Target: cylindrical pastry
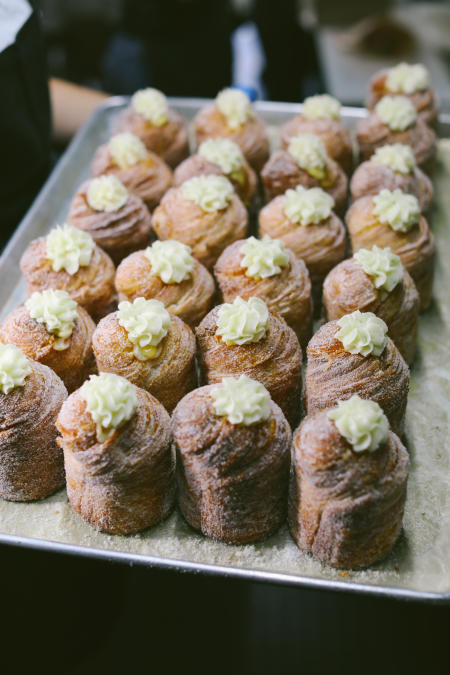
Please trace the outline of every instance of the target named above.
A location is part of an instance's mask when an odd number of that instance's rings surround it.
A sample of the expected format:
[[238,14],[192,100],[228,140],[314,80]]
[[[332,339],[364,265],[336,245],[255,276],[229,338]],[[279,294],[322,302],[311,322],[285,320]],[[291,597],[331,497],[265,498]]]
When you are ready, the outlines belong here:
[[265,236],[261,241],[253,237],[235,242],[225,249],[215,265],[214,272],[224,301],[229,303],[239,296],[246,300],[254,295],[264,300],[270,311],[278,313],[295,332],[302,347],[305,348],[311,335],[312,325],[312,311],[311,284],[308,271],[304,262],[287,249],[282,241]]
[[179,317],[193,329],[212,307],[215,291],[214,279],[207,269],[192,256],[190,247],[173,240],[155,241],[152,246],[144,250],[133,253],[122,261],[117,270],[115,282],[120,301],[126,300],[132,301],[139,297],[147,299],[156,299],[162,302],[169,312]]
[[297,257],[305,262],[311,278],[313,303],[316,314],[320,314],[322,287],[323,281],[328,272],[346,256],[346,231],[342,222],[333,211],[333,199],[320,188],[306,189],[299,185],[295,190],[290,190],[272,200],[260,211],[258,232],[260,236],[268,235],[283,240],[285,244]]
[[14,501],[29,501],[46,497],[64,485],[64,473],[63,456],[57,444],[55,422],[60,408],[67,395],[66,388],[58,376],[48,367],[28,359],[16,346],[0,344],[0,409],[1,413],[0,442],[0,497]]
[[247,207],[251,204],[257,188],[257,176],[246,160],[239,145],[229,139],[220,137],[206,140],[199,147],[197,153],[183,161],[174,172],[174,185],[179,186],[187,180],[195,176],[204,175],[223,175],[230,180],[240,198]]
[[295,426],[301,414],[302,354],[301,348],[295,333],[279,315],[269,313],[266,304],[259,298],[253,297],[246,301],[238,296],[232,304],[224,304],[216,307],[207,315],[196,329],[196,333],[199,349],[199,362],[203,383],[218,383],[224,377],[244,374],[260,382],[266,387],[274,401],[280,406],[291,425]]
[[35,293],[24,303],[7,315],[0,326],[0,342],[14,344],[28,357],[49,367],[60,377],[69,393],[81,385],[88,376],[96,372],[96,366],[91,344],[92,336],[96,327],[93,320],[84,309],[76,304],[64,290],[48,290]]
[[291,432],[284,415],[261,384],[241,375],[239,379],[227,378],[217,386],[209,385],[195,390],[182,399],[173,413],[172,428],[177,457],[178,500],[181,512],[191,526],[205,535],[232,544],[245,544],[270,536],[285,520],[290,456]]
[[306,188],[320,187],[334,198],[336,212],[340,215],[344,213],[347,202],[348,180],[346,175],[337,162],[329,157],[322,141],[315,135],[307,133],[291,138],[287,150],[279,150],[272,155],[261,172],[266,202],[285,192],[300,185]]
[[395,543],[401,530],[409,466],[408,453],[396,434],[389,431],[387,420],[376,403],[353,396],[350,400],[340,403],[337,408],[308,415],[295,434],[289,502],[289,523],[292,535],[299,548],[312,553],[323,562],[334,567],[348,569],[368,566],[387,555]]
[[398,143],[391,145],[387,145],[377,148],[371,158],[359,166],[354,173],[350,183],[350,190],[353,201],[364,196],[377,194],[383,189],[393,190],[400,189],[406,193],[414,195],[418,199],[420,208],[422,212],[426,211],[430,205],[433,197],[433,187],[430,178],[420,169],[416,165],[414,154],[409,146]]
[[413,279],[419,293],[422,309],[426,308],[431,300],[434,271],[434,254],[435,248],[434,237],[425,218],[421,216],[417,199],[411,195],[406,195],[399,190],[390,191],[382,190],[378,195],[363,197],[353,203],[346,216],[346,222],[353,252],[357,251],[361,248],[369,248],[375,243],[380,246],[388,247],[399,256],[403,264]]
[[20,266],[26,282],[28,295],[50,289],[65,291],[97,321],[115,309],[114,266],[109,256],[97,246],[90,235],[67,224],[54,228],[46,237],[40,237],[30,243],[21,258]]
[[376,402],[380,405],[389,420],[392,430],[399,435],[403,434],[404,421],[409,385],[409,369],[399,351],[393,342],[387,335],[387,325],[371,312],[362,313],[357,310],[351,314],[344,315],[337,321],[331,321],[322,326],[312,338],[307,349],[305,405],[307,414],[335,406],[338,401],[348,399],[354,394]]
[[99,147],[94,156],[91,167],[91,172],[94,177],[113,173],[129,191],[140,197],[150,211],[156,207],[163,195],[172,186],[172,171],[158,155],[149,151],[138,137],[128,132],[123,132],[112,137],[108,143]]
[[242,202],[235,192],[230,182],[224,176],[208,175],[192,177],[177,188],[172,188],[164,196],[159,206],[155,209],[152,220],[152,226],[160,240],[175,239],[191,247],[193,256],[206,267],[211,270],[220,254],[231,243],[246,236],[248,223],[248,214]]
[[159,90],[148,88],[136,92],[132,97],[131,103],[119,116],[114,125],[114,133],[129,132],[140,138],[148,150],[160,156],[170,167],[174,168],[189,155],[189,142],[187,124],[184,118],[177,112],[169,107],[166,97]]
[[138,297],[133,303],[125,302],[120,303],[118,312],[109,315],[100,321],[93,335],[93,348],[99,372],[110,372],[124,377],[137,386],[147,390],[157,398],[170,413],[181,398],[196,386],[195,362],[195,338],[190,328],[177,317],[169,314],[162,303],[157,300],[147,300]]
[[428,70],[421,64],[413,64],[401,63],[394,67],[377,72],[370,80],[368,93],[365,106],[369,109],[373,109],[379,100],[386,95],[395,94],[406,96],[410,99],[420,117],[425,123],[433,125],[437,121],[438,109],[435,93],[430,84]]
[[173,508],[175,460],[171,447],[170,418],[163,406],[149,393],[114,375],[103,373],[93,377],[69,397],[62,407],[57,420],[57,428],[61,435],[58,440],[63,450],[69,500],[72,507],[87,523],[100,530],[113,534],[129,534],[156,524],[166,517]]
[[361,249],[351,258],[343,261],[328,274],[323,285],[323,303],[325,316],[328,321],[337,319],[358,309],[362,312],[373,312],[387,324],[389,334],[407,363],[411,363],[415,354],[420,302],[418,293],[412,278],[403,266],[399,257],[392,253],[389,248],[381,249],[375,245],[370,249]]
[[197,146],[209,138],[224,137],[230,139],[240,146],[246,159],[256,172],[261,170],[269,155],[269,140],[267,130],[263,122],[252,107],[249,99],[243,91],[229,88],[219,93],[214,101],[203,108],[196,116],[194,120],[194,124]]
[[143,201],[136,194],[130,193],[114,174],[110,174],[88,180],[81,185],[74,197],[70,207],[68,219],[71,225],[89,233],[98,245],[102,247],[110,256],[115,264],[134,251],[145,247],[149,241],[151,226],[151,216]]
[[351,174],[353,166],[353,144],[349,129],[342,121],[340,115],[340,103],[334,98],[326,94],[308,97],[304,102],[302,113],[291,118],[280,128],[280,147],[285,150],[288,148],[291,138],[306,133],[311,133],[317,136],[323,141],[328,155],[340,165],[347,175]]
[[362,160],[368,160],[373,154],[377,148],[389,144],[401,143],[410,146],[414,154],[417,163],[420,167],[429,172],[432,167],[436,148],[436,137],[434,132],[423,120],[419,118],[413,105],[409,99],[403,96],[385,96],[376,105],[373,111],[369,111],[367,116],[357,122],[356,129],[358,143]]

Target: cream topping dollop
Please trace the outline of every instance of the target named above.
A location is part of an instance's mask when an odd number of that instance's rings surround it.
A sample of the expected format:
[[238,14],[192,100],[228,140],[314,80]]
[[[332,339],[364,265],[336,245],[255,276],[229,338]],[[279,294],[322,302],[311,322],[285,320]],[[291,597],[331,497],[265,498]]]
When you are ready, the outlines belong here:
[[407,232],[420,221],[420,207],[417,198],[413,195],[407,194],[398,188],[392,191],[385,189],[381,190],[379,194],[373,197],[373,201],[374,207],[373,211],[381,223],[389,225],[394,231]]
[[314,120],[320,119],[331,120],[331,119],[338,120],[340,119],[341,104],[337,99],[327,94],[317,95],[306,98],[303,104],[303,114],[307,119]]
[[150,262],[152,267],[151,274],[160,278],[166,284],[182,282],[190,277],[195,265],[195,261],[191,253],[191,248],[184,244],[175,240],[167,240],[163,241],[156,241],[149,247],[145,250],[144,254]]
[[284,242],[279,239],[272,239],[266,234],[261,241],[252,236],[248,238],[240,250],[242,257],[240,264],[241,267],[246,269],[245,276],[256,279],[262,279],[279,274],[281,270],[289,265],[289,259]]
[[236,129],[243,125],[254,116],[250,100],[246,94],[241,90],[233,88],[227,88],[218,93],[216,100],[216,105],[218,109],[226,118],[228,126],[232,129]]
[[388,71],[385,82],[386,89],[393,93],[402,93],[411,95],[417,92],[426,90],[428,88],[430,79],[428,69],[422,64],[410,64],[402,62]]
[[11,344],[0,344],[0,390],[5,394],[10,393],[14,388],[23,386],[26,378],[32,371],[30,363],[28,359],[19,348]]
[[403,275],[403,268],[400,257],[392,252],[389,247],[382,248],[375,245],[370,249],[361,249],[354,254],[354,258],[366,274],[373,278],[374,285],[377,289],[381,289],[389,293],[395,288],[402,279]]
[[68,224],[64,223],[63,225],[55,227],[46,237],[46,252],[47,258],[52,264],[52,269],[57,272],[63,269],[69,274],[73,275],[77,273],[80,267],[89,266],[95,246],[95,242],[90,234]]
[[86,408],[96,425],[97,440],[102,443],[106,441],[113,435],[114,431],[121,427],[132,418],[136,411],[138,404],[136,387],[123,377],[110,373],[101,373],[97,375],[91,375],[87,381],[80,388],[80,395],[86,403]]
[[269,319],[269,311],[264,301],[257,297],[251,297],[247,301],[238,296],[232,303],[226,303],[220,306],[217,315],[217,326],[216,335],[220,336],[225,344],[229,345],[241,345],[249,343],[255,343],[261,340],[266,335]]
[[78,315],[77,310],[77,304],[65,290],[59,290],[49,289],[41,292],[34,292],[25,303],[25,305],[31,317],[39,323],[43,324],[47,331],[58,338],[53,347],[56,350],[61,351],[65,349],[69,346],[69,339],[72,333]]
[[223,173],[237,179],[242,178],[242,173],[244,158],[241,148],[235,143],[229,139],[225,138],[211,138],[203,142],[199,147],[198,152],[203,158],[219,167]]
[[412,173],[416,167],[416,162],[414,154],[410,146],[405,144],[397,143],[393,144],[387,144],[376,149],[370,160],[384,165],[390,168],[394,171],[406,175]]
[[119,168],[124,169],[130,168],[138,163],[146,160],[148,155],[146,147],[139,137],[129,132],[122,132],[113,136],[108,143],[108,150],[113,161]]
[[155,299],[147,300],[141,296],[132,303],[124,301],[118,305],[118,322],[126,330],[129,340],[134,346],[133,353],[138,360],[144,361],[156,358],[160,354],[162,347],[161,342],[168,334],[170,323],[170,315],[163,303]]
[[407,97],[401,96],[385,96],[375,105],[375,112],[384,124],[394,131],[401,131],[405,130],[414,124],[417,119],[417,113],[415,108],[411,101]]
[[387,333],[388,329],[386,323],[372,312],[361,312],[357,310],[349,314],[343,316],[336,322],[340,329],[334,336],[342,343],[344,350],[352,354],[359,354],[363,356],[368,356],[372,354],[375,356],[379,356],[385,348],[387,341]]
[[236,425],[249,426],[266,420],[270,417],[271,403],[270,394],[262,384],[252,379],[245,375],[242,375],[238,378],[223,378],[221,384],[215,387],[211,391],[211,396],[214,400],[213,407],[217,415],[221,417],[226,417],[229,422]]
[[328,158],[326,150],[322,140],[313,134],[305,133],[291,138],[288,147],[288,151],[299,167],[307,171],[313,177],[319,180],[324,178],[326,173],[326,167]]
[[227,208],[233,196],[234,192],[233,186],[227,178],[223,176],[211,175],[200,175],[186,180],[181,186],[182,193],[185,198],[196,203],[204,212],[213,212],[222,210]]
[[154,88],[149,87],[144,89],[139,90],[132,95],[131,103],[134,110],[148,122],[155,126],[162,126],[167,123],[169,116],[169,110],[166,96],[160,91]]
[[128,199],[128,191],[121,181],[114,174],[110,174],[91,179],[87,189],[86,196],[88,204],[94,211],[109,212],[117,211],[125,205]]
[[308,189],[300,185],[293,189],[288,189],[284,195],[283,211],[290,222],[305,226],[313,224],[317,224],[329,218],[335,203],[333,197],[323,190],[322,188],[316,187]]
[[338,406],[327,413],[328,418],[334,422],[341,436],[345,438],[352,447],[355,452],[373,452],[387,439],[389,431],[389,423],[381,407],[374,401],[362,399],[357,395],[353,395],[350,399],[338,402]]

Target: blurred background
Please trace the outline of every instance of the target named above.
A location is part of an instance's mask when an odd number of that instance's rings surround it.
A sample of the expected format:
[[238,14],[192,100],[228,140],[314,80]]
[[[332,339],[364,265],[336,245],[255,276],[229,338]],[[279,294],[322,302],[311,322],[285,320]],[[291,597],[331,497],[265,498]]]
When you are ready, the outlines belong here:
[[411,2],[407,0],[232,0],[37,0],[45,35],[49,74],[114,94],[132,93],[138,88],[150,85],[161,89],[168,95],[213,97],[222,87],[232,84],[247,87],[257,97],[273,100],[298,101],[313,93],[326,91],[346,104],[361,104],[369,76],[377,70],[401,60],[423,62],[428,68],[444,108],[450,108],[450,7],[448,2]]
[[[2,647],[0,671],[6,675],[22,675],[28,671],[79,675],[151,672],[155,675],[188,673],[279,674],[298,672],[340,675],[423,673],[448,672],[448,631],[450,624],[450,608],[344,594],[310,591],[158,571],[1,546],[2,583],[0,640]],[[325,90],[347,104],[361,104],[370,75],[378,69],[402,60],[423,62],[429,69],[443,108],[450,110],[450,3],[369,0],[36,0],[44,33],[49,75],[113,94],[128,94],[151,84],[169,95],[213,97],[223,87],[232,84],[246,87],[253,97],[298,102],[308,95]]]

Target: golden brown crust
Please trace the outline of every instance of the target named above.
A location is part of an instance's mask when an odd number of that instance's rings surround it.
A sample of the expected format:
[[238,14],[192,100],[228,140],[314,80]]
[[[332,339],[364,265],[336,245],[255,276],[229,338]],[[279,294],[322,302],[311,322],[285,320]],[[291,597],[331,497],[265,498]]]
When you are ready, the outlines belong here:
[[129,192],[127,201],[121,208],[111,212],[104,212],[96,211],[89,206],[86,195],[90,181],[88,180],[81,185],[74,197],[69,210],[68,220],[71,225],[89,233],[98,245],[108,253],[115,264],[119,263],[122,259],[134,251],[143,248],[148,244],[151,228],[151,216],[143,201],[135,194]]
[[400,189],[404,192],[416,196],[419,202],[420,208],[422,212],[426,211],[429,207],[433,198],[433,188],[431,180],[421,169],[417,168],[410,174],[402,174],[391,169],[391,168],[380,163],[368,160],[360,165],[355,171],[350,183],[350,189],[351,195],[354,200],[367,195],[376,195],[383,189],[393,190]]
[[91,175],[96,176],[107,174],[115,174],[129,191],[140,197],[150,211],[156,207],[164,194],[172,186],[172,171],[162,159],[150,150],[146,159],[126,168],[120,168],[111,157],[107,144],[98,147],[91,165]]
[[57,272],[52,269],[51,262],[47,257],[46,250],[46,237],[40,237],[30,243],[22,256],[20,264],[27,286],[28,295],[50,289],[64,290],[97,321],[108,313],[114,310],[116,295],[114,287],[114,279],[115,269],[112,260],[99,246],[95,247],[89,265],[81,267],[73,276],[63,269]]
[[31,318],[28,310],[25,305],[21,305],[5,317],[0,327],[0,342],[13,344],[20,348],[26,356],[49,367],[60,377],[68,391],[70,393],[80,386],[90,375],[97,372],[91,341],[95,329],[95,325],[89,314],[80,306],[77,310],[78,315],[74,325],[72,335],[67,339],[68,347],[63,350],[58,350],[53,347],[58,339],[47,331],[44,325]]
[[[410,99],[422,120],[426,123],[432,126],[437,122],[438,112],[438,106],[436,100],[434,89],[428,88],[423,91],[417,92],[413,94],[400,94]],[[366,107],[371,111],[380,99],[387,95],[394,95],[385,87],[388,71],[385,69],[376,73],[370,80],[368,92],[366,99]]]
[[412,277],[419,293],[422,309],[426,308],[431,300],[434,271],[434,259],[435,245],[434,238],[424,217],[420,217],[419,224],[406,233],[394,230],[388,225],[380,223],[373,212],[373,199],[371,195],[359,199],[353,203],[346,215],[346,222],[351,242],[353,253],[362,248],[370,248],[375,244],[381,247],[388,247],[401,258],[402,262]]
[[257,187],[257,178],[254,171],[244,158],[242,169],[242,175],[239,180],[229,175],[222,172],[219,166],[209,161],[197,153],[183,161],[177,168],[174,173],[174,179],[173,183],[176,188],[190,178],[201,175],[223,175],[230,180],[240,198],[247,207],[250,205],[255,195]]
[[308,269],[312,285],[312,294],[315,311],[319,311],[321,302],[322,284],[326,274],[346,256],[346,231],[342,222],[334,213],[327,219],[316,225],[303,226],[290,222],[283,210],[284,196],[280,195],[267,204],[260,212],[258,232],[261,237],[266,234],[274,238],[281,238],[286,245],[296,256],[304,261]]
[[218,260],[215,266],[214,271],[224,302],[231,302],[238,296],[247,299],[255,295],[265,301],[270,311],[278,313],[296,333],[302,348],[306,348],[307,342],[311,336],[312,324],[312,311],[311,284],[307,268],[303,260],[296,258],[292,251],[288,250],[289,264],[279,274],[259,280],[245,276],[246,269],[240,266],[242,258],[241,249],[247,240],[240,240],[227,247]]
[[270,312],[268,329],[264,338],[255,343],[228,346],[216,335],[218,307],[213,308],[196,329],[196,333],[199,349],[199,362],[203,384],[221,382],[223,377],[246,375],[251,378],[260,382],[267,388],[274,402],[280,406],[292,427],[297,423],[301,413],[302,353],[300,345],[294,332],[280,316]]
[[164,196],[160,204],[155,210],[152,220],[152,226],[160,240],[175,239],[191,247],[193,256],[206,267],[211,270],[222,251],[231,243],[246,236],[248,223],[248,214],[243,204],[237,195],[233,194],[231,201],[227,208],[219,211],[211,212],[205,212],[193,201],[185,198],[180,188],[172,188]]
[[331,271],[326,278],[323,287],[323,303],[326,319],[330,321],[339,319],[344,315],[357,310],[364,312],[372,312],[385,321],[388,327],[388,333],[407,363],[412,363],[416,347],[419,308],[420,304],[418,292],[412,279],[408,272],[404,269],[403,278],[392,291],[388,293],[375,287],[372,276],[367,275],[355,259],[351,258],[342,262]]
[[287,490],[290,458],[291,430],[279,407],[272,402],[270,418],[264,422],[250,426],[236,426],[215,414],[210,393],[213,386],[205,386],[187,395],[178,405],[173,415],[172,424],[174,443],[177,453],[177,476],[179,505],[183,515],[189,524],[207,536],[233,544],[246,544],[268,536],[278,529],[286,517]]
[[293,117],[284,124],[280,130],[280,146],[282,150],[287,150],[291,138],[302,134],[309,133],[318,136],[323,142],[329,156],[333,159],[340,165],[347,175],[351,174],[353,166],[353,145],[350,132],[346,125],[340,120],[330,119],[321,119],[311,120],[300,114]]
[[30,361],[32,372],[26,379],[23,387],[17,387],[8,394],[0,393],[0,496],[5,499],[16,501],[29,501],[46,497],[64,485],[64,470],[62,453],[57,444],[55,422],[60,408],[67,395],[66,388],[58,376],[48,367],[36,362]]
[[305,396],[306,411],[308,415],[320,410],[336,406],[339,400],[346,400],[356,393],[362,398],[376,401],[383,409],[390,423],[392,430],[399,435],[403,434],[404,421],[409,385],[409,369],[399,351],[390,338],[387,339],[386,347],[380,356],[363,356],[345,351],[341,342],[335,336],[339,329],[337,321],[330,321],[321,327],[310,341],[307,350],[306,387]]
[[260,117],[254,112],[253,118],[237,129],[232,129],[228,126],[226,118],[218,109],[214,102],[204,107],[194,118],[194,124],[197,146],[209,138],[222,137],[228,138],[240,146],[245,157],[254,170],[259,172],[269,157],[269,140],[266,127]]
[[401,143],[411,146],[418,165],[423,169],[428,171],[433,161],[436,151],[436,136],[433,130],[422,120],[418,118],[415,124],[403,131],[393,131],[383,123],[376,113],[369,111],[368,116],[357,121],[356,130],[358,143],[362,160],[368,160],[378,147],[388,144]]
[[278,196],[284,194],[287,189],[294,189],[298,184],[306,188],[320,187],[332,196],[335,201],[335,210],[340,216],[344,213],[347,202],[348,180],[346,175],[340,166],[333,159],[328,158],[325,177],[322,181],[312,177],[307,171],[300,168],[287,150],[278,150],[273,154],[265,165],[261,173],[266,203]]
[[212,306],[215,293],[215,286],[213,277],[203,265],[197,261],[189,278],[179,283],[166,284],[158,276],[153,276],[151,264],[143,250],[133,253],[122,261],[117,270],[115,282],[120,301],[125,300],[132,301],[139,297],[143,297],[147,299],[157,299],[163,303],[168,311],[180,318],[192,328],[196,327]]
[[309,416],[304,420],[294,436],[293,465],[289,498],[289,523],[292,535],[299,548],[311,552],[324,563],[340,568],[365,567],[384,557],[391,550],[401,530],[409,465],[408,453],[398,437],[390,431],[386,442],[373,452],[356,453],[338,431],[335,425],[324,411]]
[[163,406],[147,392],[138,389],[138,405],[135,415],[108,440],[102,444],[97,441],[95,424],[78,390],[72,394],[62,407],[56,424],[61,436],[59,442],[64,451],[64,460],[67,479],[67,493],[71,506],[86,522],[100,530],[114,534],[127,534],[141,530],[157,523],[168,515],[173,506],[175,458],[171,449],[170,418]]
[[195,339],[191,329],[180,319],[172,314],[168,333],[161,343],[161,352],[156,358],[143,361],[137,359],[133,352],[133,344],[129,341],[127,332],[119,323],[117,311],[102,319],[95,330],[92,342],[99,372],[110,372],[124,377],[137,386],[148,391],[159,400],[170,414],[182,397],[196,386],[195,365]]
[[169,118],[167,123],[161,126],[156,126],[147,121],[130,106],[119,115],[114,126],[114,133],[118,133],[128,131],[139,137],[146,146],[148,150],[160,156],[170,167],[174,168],[189,155],[189,140],[186,120],[175,110],[169,108]]

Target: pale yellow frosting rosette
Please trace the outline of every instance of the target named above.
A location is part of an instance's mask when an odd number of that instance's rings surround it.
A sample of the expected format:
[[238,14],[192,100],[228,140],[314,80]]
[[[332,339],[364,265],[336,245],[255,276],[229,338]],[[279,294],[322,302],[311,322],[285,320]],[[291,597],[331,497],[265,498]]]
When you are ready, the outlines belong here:
[[344,350],[352,354],[359,354],[362,356],[379,356],[386,348],[388,327],[384,321],[371,312],[361,312],[357,310],[342,317],[336,322],[340,329],[335,336],[342,343]]
[[132,108],[148,122],[155,126],[162,126],[167,123],[169,114],[168,109],[168,104],[166,96],[160,91],[151,87],[139,90],[132,96],[131,102]]
[[387,439],[389,431],[389,423],[380,406],[374,401],[362,399],[357,395],[353,395],[350,399],[338,402],[338,406],[327,413],[328,418],[334,422],[339,432],[350,444],[355,452],[374,452]]
[[127,379],[111,373],[101,373],[97,375],[91,375],[88,381],[83,384],[79,391],[81,396],[86,403],[87,410],[96,424],[96,433],[98,441],[102,443],[108,440],[114,432],[132,418],[136,411],[138,403],[136,388]]
[[31,317],[39,323],[43,324],[49,333],[60,339],[54,343],[53,348],[61,351],[67,348],[69,345],[68,339],[72,334],[75,323],[78,316],[77,304],[65,290],[57,290],[50,289],[40,292],[36,292],[32,294],[25,303],[25,305]]
[[375,105],[375,112],[384,124],[394,131],[404,131],[416,123],[417,119],[417,112],[412,102],[406,96],[385,96]]
[[327,94],[317,95],[306,98],[303,104],[303,114],[307,119],[314,120],[322,119],[327,120],[339,120],[340,116],[341,104],[337,99]]
[[406,194],[402,190],[398,189],[391,191],[387,189],[382,189],[379,194],[373,197],[374,213],[379,219],[381,223],[389,225],[394,231],[407,232],[413,227],[418,224],[420,217],[420,209],[418,200],[414,195]]
[[305,170],[313,177],[320,181],[325,177],[328,158],[325,146],[322,140],[313,134],[306,133],[293,137],[290,141],[288,147],[288,152],[300,168]]
[[175,240],[167,240],[163,241],[156,241],[149,247],[145,250],[144,254],[150,262],[152,267],[151,271],[152,275],[159,277],[165,284],[176,283],[180,283],[190,277],[195,267],[195,260],[192,255],[190,247],[182,243]]
[[390,168],[394,171],[406,175],[413,173],[416,167],[416,162],[414,154],[410,146],[400,143],[396,143],[392,144],[388,144],[377,148],[370,160]]
[[283,211],[290,222],[305,226],[312,225],[316,225],[324,221],[330,217],[335,203],[333,197],[321,188],[315,187],[307,189],[300,185],[293,189],[288,189],[284,195]]
[[197,204],[204,212],[213,212],[222,210],[228,207],[234,194],[234,190],[232,185],[226,177],[214,175],[200,175],[187,180],[180,186],[184,197]]
[[125,205],[128,199],[128,191],[121,181],[114,174],[109,174],[94,178],[90,182],[86,194],[88,204],[92,209],[96,211],[109,213],[118,210]]
[[0,389],[3,394],[8,394],[17,387],[22,387],[27,377],[31,374],[32,370],[28,359],[19,348],[11,344],[0,344]]
[[225,344],[230,345],[241,345],[251,343],[258,342],[266,335],[269,319],[269,313],[266,305],[260,298],[252,297],[248,300],[244,300],[240,297],[236,297],[233,303],[226,303],[220,306],[217,316],[217,326],[216,335],[220,336]]
[[95,243],[92,237],[87,233],[66,223],[61,226],[57,226],[46,236],[46,250],[47,258],[51,261],[53,270],[57,272],[63,269],[69,274],[73,275],[77,273],[80,267],[85,267],[89,265],[95,248]]
[[384,290],[388,293],[392,291],[403,278],[403,267],[400,257],[392,252],[389,247],[381,248],[375,245],[370,249],[361,249],[355,253],[353,257],[358,263],[365,273],[373,278],[375,288]]
[[245,276],[256,279],[264,279],[279,274],[281,270],[289,265],[289,257],[283,241],[279,239],[273,239],[266,235],[260,240],[250,236],[239,250],[242,256],[240,264],[241,267],[246,269]]
[[242,374],[239,378],[223,378],[222,383],[211,390],[211,395],[214,400],[213,407],[217,415],[221,417],[225,417],[229,422],[236,425],[249,426],[268,419],[271,411],[271,398],[269,393],[265,387],[260,383]]
[[410,64],[402,62],[388,71],[385,82],[385,86],[387,90],[393,93],[402,93],[410,95],[427,89],[429,85],[430,81],[429,73],[423,64]]
[[134,354],[137,359],[143,361],[155,358],[161,353],[161,343],[168,333],[170,322],[170,315],[163,303],[155,299],[147,300],[141,297],[136,299],[133,303],[126,301],[120,303],[118,309],[118,322],[127,332],[128,338],[134,346]]
[[226,118],[228,125],[231,129],[236,129],[243,125],[253,117],[253,113],[250,100],[246,94],[241,90],[233,88],[226,88],[219,93],[216,98],[216,105],[219,110]]

